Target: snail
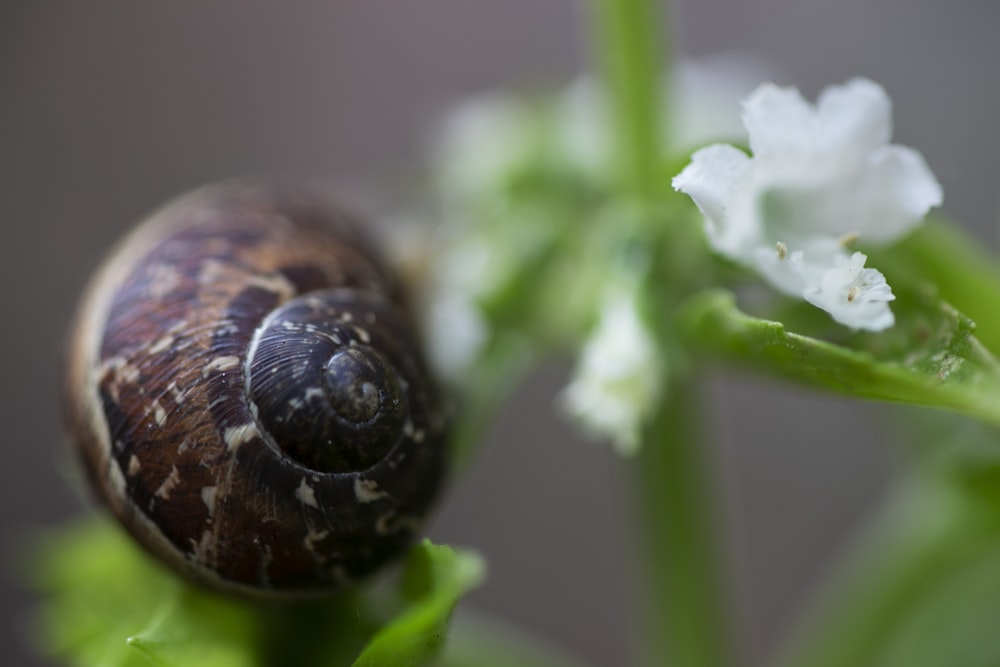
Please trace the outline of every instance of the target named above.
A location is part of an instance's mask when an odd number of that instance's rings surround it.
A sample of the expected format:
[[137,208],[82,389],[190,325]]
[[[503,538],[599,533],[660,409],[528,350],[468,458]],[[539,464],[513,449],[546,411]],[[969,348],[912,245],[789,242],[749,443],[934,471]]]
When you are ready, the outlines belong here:
[[266,184],[223,184],[205,188],[170,202],[121,242],[87,287],[69,336],[64,394],[68,426],[96,494],[143,547],[191,581],[214,589],[257,596],[285,596],[338,590],[376,571],[413,541],[439,492],[445,469],[447,426],[442,400],[429,378],[403,292],[355,222],[296,191]]

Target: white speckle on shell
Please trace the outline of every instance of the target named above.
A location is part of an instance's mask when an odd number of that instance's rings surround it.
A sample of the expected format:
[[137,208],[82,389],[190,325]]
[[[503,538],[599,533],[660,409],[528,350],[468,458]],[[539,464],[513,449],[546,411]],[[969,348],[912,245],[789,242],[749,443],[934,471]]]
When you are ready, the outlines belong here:
[[167,478],[162,482],[159,488],[155,491],[154,495],[159,498],[165,501],[169,501],[171,492],[181,483],[179,471],[176,466],[171,466],[171,471]]
[[191,539],[192,547],[191,556],[195,561],[206,564],[211,565],[216,552],[217,541],[212,530],[205,530],[202,534],[200,541],[196,543]]
[[154,399],[147,410],[152,413],[156,422],[159,427],[163,427],[167,420],[167,412],[160,403],[158,399]]
[[357,478],[354,483],[354,492],[357,499],[360,503],[369,503],[381,499],[389,497],[389,494],[382,490],[376,481],[371,479],[367,479]]
[[199,285],[205,286],[218,283],[222,277],[232,270],[226,263],[217,259],[207,259],[202,263],[196,279]]
[[316,550],[316,543],[320,542],[328,537],[330,533],[326,530],[322,530],[318,531],[314,529],[310,529],[304,539],[304,545],[312,554],[319,554]]
[[294,296],[296,292],[295,286],[284,276],[280,274],[266,275],[253,275],[247,280],[247,284],[279,295],[282,301],[288,300]]
[[315,495],[314,489],[308,485],[305,478],[302,478],[300,484],[295,491],[295,497],[302,503],[318,509],[318,504]]
[[159,299],[173,291],[182,282],[182,275],[173,264],[167,263],[158,263],[151,267],[149,271],[150,275],[150,283],[149,294],[152,299]]
[[140,376],[140,372],[138,368],[131,364],[125,362],[115,366],[115,382],[119,384],[134,383],[138,381]]
[[215,484],[210,486],[206,486],[201,489],[201,497],[208,510],[210,516],[214,516],[215,512],[218,488]]
[[303,397],[306,402],[310,401],[315,398],[321,399],[325,399],[325,393],[321,387],[310,387],[305,390]]
[[135,384],[140,380],[140,370],[127,358],[118,356],[110,359],[102,364],[100,375],[104,377],[110,376],[109,389],[112,396],[115,402],[120,401],[121,386]]
[[226,371],[231,370],[239,366],[241,360],[236,356],[221,356],[213,359],[206,364],[202,371],[202,377],[206,377],[213,372],[220,371]]
[[163,336],[154,342],[149,346],[148,351],[151,354],[159,354],[169,349],[173,344],[175,339],[173,335],[168,334]]
[[221,320],[219,326],[214,330],[213,335],[217,337],[223,337],[233,335],[239,331],[239,325],[229,320]]
[[405,451],[400,451],[396,456],[391,458],[387,460],[389,467],[394,470],[400,466],[406,459]]
[[176,380],[167,387],[167,391],[173,400],[178,405],[183,405],[185,397],[185,392],[178,387]]
[[140,471],[141,467],[141,463],[138,458],[134,454],[130,456],[127,473],[130,476],[134,476]]
[[396,533],[405,530],[412,532],[419,530],[421,523],[419,519],[415,517],[405,516],[397,516],[395,512],[391,510],[377,518],[374,528],[377,534],[382,535],[387,535]]
[[223,437],[229,451],[234,451],[244,444],[261,435],[255,423],[248,423],[243,425],[227,428],[225,431]]
[[404,423],[403,430],[404,434],[418,444],[423,442],[426,436],[426,431],[423,429],[417,429],[411,420],[409,419]]

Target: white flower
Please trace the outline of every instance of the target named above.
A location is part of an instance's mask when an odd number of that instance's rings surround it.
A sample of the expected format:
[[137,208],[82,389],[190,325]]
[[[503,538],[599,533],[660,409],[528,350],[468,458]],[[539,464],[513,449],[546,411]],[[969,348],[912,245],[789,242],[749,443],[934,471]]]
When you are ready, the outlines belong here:
[[529,105],[513,96],[501,93],[479,95],[462,103],[449,115],[436,136],[435,157],[440,169],[441,190],[445,195],[472,198],[481,197],[495,188],[518,169],[534,149],[535,136],[533,115]]
[[[693,61],[682,61],[664,77],[664,94],[661,102],[668,122],[659,128],[674,149],[688,149],[713,141],[737,136],[741,128],[737,107],[739,100],[748,94],[768,69],[765,65],[744,54],[721,54],[714,57]],[[577,78],[563,93],[557,101],[555,130],[557,134],[557,145],[573,167],[597,180],[606,177],[613,151],[612,120],[603,87],[595,77],[584,75]]]
[[758,83],[774,75],[774,68],[768,63],[746,53],[722,53],[694,60],[681,60],[672,73],[672,79],[665,88],[666,98],[663,102],[671,122],[666,130],[673,147],[680,149],[698,147],[710,142],[740,136],[742,129],[738,103],[753,91]]
[[475,363],[488,337],[488,325],[477,303],[492,286],[488,277],[496,274],[491,269],[492,259],[488,248],[471,240],[445,249],[437,255],[432,276],[432,295],[423,309],[429,363],[440,377],[458,383]]
[[837,321],[853,328],[865,328],[880,330],[892,326],[894,318],[886,304],[895,298],[883,275],[877,270],[864,267],[866,256],[858,251],[849,258],[837,257],[835,266],[823,273],[817,284],[807,287],[803,297],[814,305],[830,313]]
[[621,454],[630,455],[636,452],[641,441],[641,432],[655,406],[662,384],[662,363],[655,341],[636,309],[634,292],[623,288],[612,290],[604,300],[598,324],[584,346],[571,381],[560,396],[562,405],[569,415],[590,432],[610,439]]
[[758,271],[771,285],[788,294],[798,296],[827,311],[836,321],[855,329],[880,330],[892,325],[891,290],[878,270],[863,268],[867,258],[859,253],[850,255],[844,246],[858,238],[871,243],[889,243],[902,237],[918,224],[930,208],[942,202],[942,189],[918,151],[889,143],[891,128],[890,102],[882,87],[866,79],[855,79],[844,85],[825,89],[815,107],[804,100],[796,89],[764,84],[744,102],[743,122],[749,134],[752,157],[731,146],[719,144],[695,152],[689,165],[672,181],[675,188],[691,196],[704,216],[708,239],[717,252]]

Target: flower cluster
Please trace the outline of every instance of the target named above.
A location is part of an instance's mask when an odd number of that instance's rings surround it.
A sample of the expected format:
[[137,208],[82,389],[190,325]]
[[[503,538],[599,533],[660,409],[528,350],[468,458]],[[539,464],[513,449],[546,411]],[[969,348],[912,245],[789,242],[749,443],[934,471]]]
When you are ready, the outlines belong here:
[[838,322],[854,329],[883,330],[895,322],[888,303],[895,297],[881,272],[865,267],[866,255],[846,249],[857,238],[872,243],[889,243],[902,237],[920,222],[930,208],[942,202],[942,189],[918,151],[889,143],[891,131],[891,103],[882,87],[866,79],[854,79],[843,86],[827,88],[813,107],[794,89],[764,84],[744,102],[743,122],[748,132],[752,157],[730,145],[716,144],[695,152],[689,165],[672,181],[675,188],[691,196],[704,216],[708,238],[714,250],[756,271],[778,290],[804,299],[827,312]]
[[[430,351],[437,370],[449,378],[462,378],[475,362],[492,329],[497,308],[483,308],[509,294],[525,269],[525,258],[546,257],[548,275],[569,275],[577,295],[591,294],[587,286],[605,284],[606,258],[572,256],[570,249],[582,245],[589,253],[595,245],[567,240],[565,229],[578,237],[589,216],[592,228],[600,227],[604,208],[593,204],[594,193],[605,190],[613,151],[607,95],[597,80],[583,75],[570,85],[550,97],[527,99],[503,93],[484,94],[463,102],[446,118],[435,138],[434,154],[445,218],[451,222],[445,249],[436,251],[427,340],[440,343]],[[671,147],[679,152],[707,142],[737,136],[739,129],[738,101],[760,80],[765,67],[745,56],[720,56],[708,60],[682,63],[670,73],[671,91],[661,102],[667,111],[662,132],[675,141]],[[565,257],[571,269],[560,269],[553,257]],[[596,306],[588,303],[576,309],[585,312],[587,320]],[[561,230],[558,215],[569,219]],[[569,321],[561,311],[555,319]],[[532,313],[531,323],[540,324]],[[577,306],[563,303],[561,309]]]
[[[575,371],[560,399],[565,410],[590,431],[609,438],[624,454],[635,451],[670,369],[660,344],[637,308],[639,287],[623,278],[610,246],[586,231],[609,228],[599,220],[609,203],[601,200],[611,152],[607,105],[599,84],[583,78],[557,97],[530,102],[504,95],[484,96],[461,107],[444,127],[438,147],[444,213],[460,231],[438,263],[429,339],[444,342],[432,355],[440,371],[455,380],[467,375],[495,331],[514,327],[541,344],[579,340],[580,329],[593,318],[597,322],[585,339]],[[795,90],[765,84],[744,100],[742,122],[749,135],[751,155],[730,145],[716,144],[695,152],[689,165],[673,180],[674,187],[690,196],[704,215],[707,238],[715,251],[754,270],[781,292],[809,301],[849,328],[879,331],[895,323],[889,303],[895,298],[882,273],[866,266],[867,256],[849,249],[852,242],[887,243],[905,236],[942,197],[941,188],[921,156],[912,149],[890,144],[891,124],[890,102],[881,86],[860,78],[825,91],[813,106]],[[673,148],[736,134],[739,77],[718,78],[711,67],[685,79],[683,70],[673,75],[687,107],[669,99],[673,127],[664,128]]]
[[635,288],[620,288],[609,290],[602,302],[598,323],[584,345],[571,381],[561,394],[562,408],[589,432],[609,438],[622,455],[631,455],[637,453],[641,440],[641,429],[648,421],[664,382],[661,356],[651,332],[637,309]]

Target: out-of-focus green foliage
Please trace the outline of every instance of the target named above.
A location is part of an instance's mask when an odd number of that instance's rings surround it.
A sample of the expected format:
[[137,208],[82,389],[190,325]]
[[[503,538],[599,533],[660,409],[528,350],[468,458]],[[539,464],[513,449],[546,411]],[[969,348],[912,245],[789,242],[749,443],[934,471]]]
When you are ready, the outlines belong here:
[[260,602],[222,596],[186,585],[137,549],[116,526],[94,518],[44,537],[40,559],[31,565],[33,579],[44,594],[36,625],[36,641],[43,653],[80,667],[137,667],[144,664],[165,667],[265,667],[281,665],[429,665],[442,653],[452,610],[462,596],[483,581],[486,566],[478,555],[424,542],[411,549],[399,574],[328,598],[289,602]]

